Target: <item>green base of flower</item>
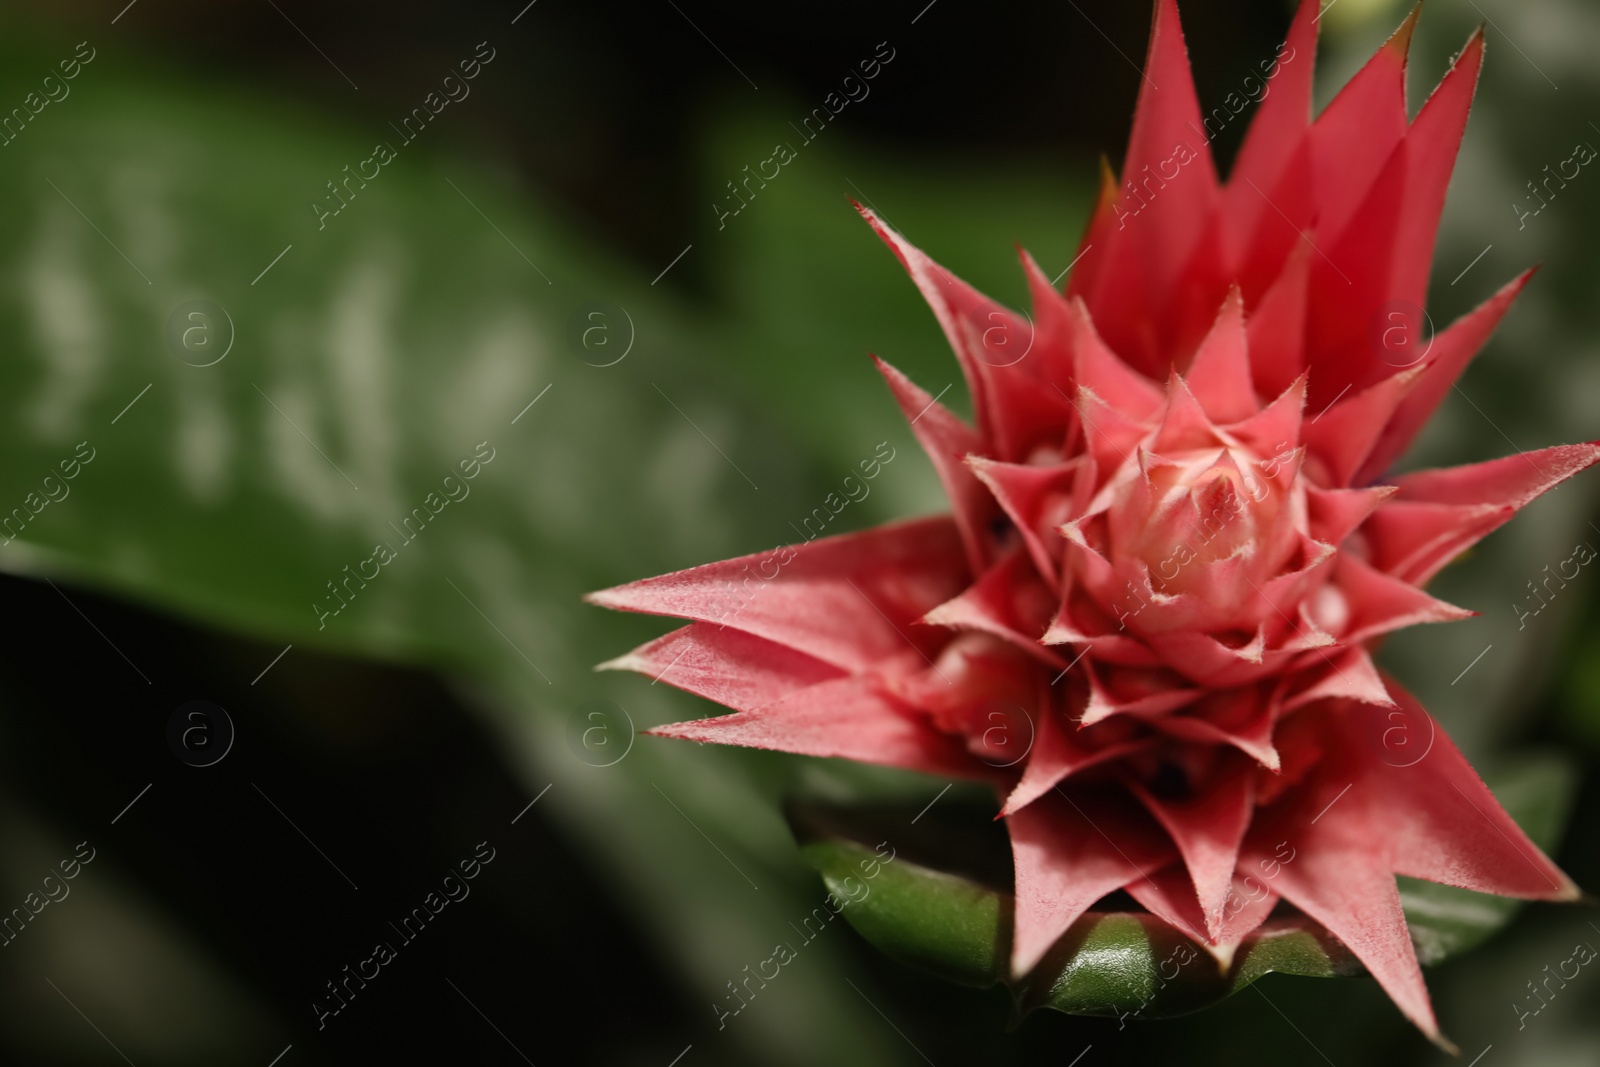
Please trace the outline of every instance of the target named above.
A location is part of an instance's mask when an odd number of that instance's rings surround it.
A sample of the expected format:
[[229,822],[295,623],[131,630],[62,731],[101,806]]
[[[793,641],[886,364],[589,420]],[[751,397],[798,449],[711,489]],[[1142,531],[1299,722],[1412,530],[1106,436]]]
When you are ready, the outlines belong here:
[[[1316,923],[1285,905],[1242,943],[1226,964],[1189,937],[1143,911],[1093,911],[1074,924],[1031,973],[1019,981],[1008,977],[1013,901],[1001,887],[1009,882],[1003,829],[987,813],[959,809],[948,802],[940,815],[903,810],[880,806],[847,810],[795,804],[788,813],[804,856],[842,907],[840,912],[863,937],[890,957],[955,982],[976,987],[1007,986],[1021,1015],[1040,1007],[1077,1015],[1162,1018],[1200,1010],[1236,993],[1268,973],[1334,978],[1365,973],[1344,947]],[[1511,920],[1523,902],[1400,877],[1400,892],[1419,961],[1430,966],[1478,945]],[[1557,757],[1528,758],[1488,780],[1507,810],[1541,848],[1552,848],[1564,823],[1577,779],[1568,765]],[[884,864],[874,846],[887,841],[896,858]],[[870,867],[875,872],[868,882],[860,873]]]

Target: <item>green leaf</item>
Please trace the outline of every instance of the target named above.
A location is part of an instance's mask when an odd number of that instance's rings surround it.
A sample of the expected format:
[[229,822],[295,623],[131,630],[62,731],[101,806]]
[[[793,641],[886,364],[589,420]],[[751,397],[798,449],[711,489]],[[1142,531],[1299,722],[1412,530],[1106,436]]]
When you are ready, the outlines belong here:
[[985,987],[1000,979],[1009,940],[1010,905],[1003,895],[965,878],[898,860],[882,866],[875,880],[865,881],[861,867],[877,857],[872,850],[848,841],[830,840],[811,843],[802,850],[806,859],[820,874],[836,901],[848,901],[844,914],[861,934],[894,958],[963,984]]
[[[888,332],[917,339],[945,374],[956,366],[909,280],[839,195],[847,173],[881,196],[912,185],[913,166],[856,169],[825,144],[785,171],[784,186],[726,234],[684,233],[695,247],[655,286],[676,248],[642,270],[614,258],[511,177],[517,169],[484,145],[475,156],[450,151],[472,128],[471,110],[521,58],[510,40],[474,87],[321,225],[310,204],[396,134],[379,116],[298,109],[236,87],[181,77],[108,40],[71,88],[7,145],[0,175],[0,269],[12,282],[0,300],[0,520],[25,509],[0,541],[0,569],[55,578],[69,597],[92,587],[272,642],[273,652],[238,669],[246,686],[286,643],[295,646],[260,684],[271,689],[309,648],[379,657],[445,670],[491,723],[533,794],[555,783],[539,809],[591,852],[687,977],[713,996],[808,902],[813,886],[784,844],[774,802],[802,771],[798,762],[616,733],[625,762],[598,768],[571,751],[567,726],[591,700],[612,699],[638,729],[707,712],[695,698],[592,668],[668,627],[584,606],[584,591],[779,544],[876,442],[894,434],[903,458],[840,521],[857,526],[922,507],[937,485],[865,355],[875,340],[824,308],[852,291],[891,326],[903,311],[871,302],[879,290],[911,303],[916,325]],[[839,950],[820,944],[804,972],[786,980],[788,1011],[739,1026],[739,1041],[794,1049],[793,1062],[886,1062],[896,1054],[859,1037],[870,1009],[838,978]],[[0,11],[0,94],[20,101],[77,39],[40,43]],[[1011,268],[1009,225],[955,185],[917,205]],[[167,329],[183,303],[210,300],[232,321],[233,348],[210,366],[173,351]],[[145,683],[106,641],[140,657],[129,635],[97,632],[66,603],[42,624],[80,641],[86,665]],[[713,315],[690,307],[668,289],[684,275],[764,281],[758,290],[731,292]],[[441,506],[443,482],[484,441],[495,451],[464,497]],[[582,345],[594,305],[605,306],[611,343],[635,342],[620,363]],[[83,441],[95,455],[50,503],[44,481]],[[798,205],[830,225],[755,241]],[[781,362],[810,389],[767,388],[760,369]],[[816,279],[802,300],[751,307],[805,275]],[[397,553],[373,578],[353,578],[381,541]],[[1032,179],[1033,215],[1071,215]],[[418,535],[402,532],[418,506],[437,511]],[[838,364],[807,364],[814,348]]]
[[[924,825],[908,832],[909,817],[880,806],[866,811],[792,804],[789,815],[807,861],[819,872],[847,920],[868,941],[892,957],[962,984],[983,987],[1008,984],[1022,1011],[1047,1008],[1071,1014],[1163,1017],[1199,1010],[1239,991],[1270,972],[1326,978],[1364,973],[1349,952],[1316,923],[1287,909],[1254,932],[1224,965],[1190,938],[1142,911],[1093,911],[1072,925],[1031,974],[1016,982],[1007,976],[1013,905],[992,839],[974,849],[978,811],[954,811],[947,800],[944,815],[918,815]],[[1508,923],[1522,902],[1401,878],[1402,899],[1420,960],[1431,965],[1474,946]],[[1528,757],[1505,768],[1490,781],[1506,809],[1541,847],[1551,847],[1563,823],[1577,781],[1571,766],[1554,757]],[[879,855],[867,840],[892,842],[898,851],[890,864],[871,864]],[[959,874],[943,866],[954,859],[967,869]]]
[[1346,950],[1317,927],[1299,918],[1269,921],[1246,939],[1226,968],[1190,939],[1146,913],[1092,912],[1075,924],[1029,978],[1024,1002],[1027,1007],[1046,1007],[1071,1014],[1169,1016],[1198,1010],[1249,985],[1263,975],[1273,972],[1319,977],[1358,973]]

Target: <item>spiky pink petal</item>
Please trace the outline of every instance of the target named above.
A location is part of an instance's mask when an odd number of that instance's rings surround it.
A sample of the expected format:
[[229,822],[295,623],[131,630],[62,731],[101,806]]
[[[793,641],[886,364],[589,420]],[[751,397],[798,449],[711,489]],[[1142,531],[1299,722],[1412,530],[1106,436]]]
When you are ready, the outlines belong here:
[[917,647],[912,624],[933,607],[958,593],[969,580],[955,527],[949,518],[939,517],[896,524],[856,534],[845,534],[689,569],[589,594],[588,601],[611,609],[671,616],[726,625],[798,650],[846,670],[859,670]]
[[924,716],[885,694],[873,680],[855,675],[802,688],[760,709],[695,721],[665,725],[646,732],[653,735],[827,757],[840,757],[863,762],[982,780],[990,777],[951,736],[934,728]]
[[1038,962],[1052,943],[1101,897],[1136,878],[1165,866],[1173,857],[1173,847],[1153,821],[1111,797],[1088,793],[1074,799],[1053,790],[1049,799],[1031,804],[1009,818],[1016,880],[1015,930],[1011,963],[1013,974],[1023,975]]

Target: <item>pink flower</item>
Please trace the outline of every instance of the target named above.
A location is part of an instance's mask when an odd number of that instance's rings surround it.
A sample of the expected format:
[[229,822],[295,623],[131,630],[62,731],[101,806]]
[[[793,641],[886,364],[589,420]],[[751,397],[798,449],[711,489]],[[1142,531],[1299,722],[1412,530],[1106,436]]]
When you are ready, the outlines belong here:
[[1528,280],[1527,273],[1428,342],[1418,330],[1439,214],[1480,68],[1484,39],[1475,34],[1412,123],[1402,88],[1414,13],[1317,119],[1310,118],[1317,3],[1303,2],[1284,47],[1260,67],[1267,90],[1227,183],[1218,182],[1207,139],[1226,112],[1200,113],[1173,0],[1159,0],[1122,185],[1108,173],[1064,296],[1024,254],[1034,307],[1030,320],[986,300],[862,209],[922,290],[962,364],[977,418],[973,429],[888,365],[878,365],[945,485],[954,513],[811,542],[594,593],[601,606],[687,618],[690,624],[615,661],[736,709],[736,714],[658,728],[660,735],[858,760],[992,782],[1002,798],[1016,861],[1014,971],[1023,975],[1094,902],[1118,889],[1225,960],[1282,898],[1340,938],[1419,1028],[1441,1041],[1401,908],[1395,874],[1526,899],[1574,900],[1579,890],[1521,831],[1441,731],[1421,758],[1400,760],[1380,742],[1396,722],[1410,725],[1419,749],[1432,723],[1405,690],[1375,667],[1370,650],[1391,630],[1472,615],[1421,590],[1436,572],[1539,494],[1600,459],[1597,444],[1555,447],[1468,467],[1385,476]]

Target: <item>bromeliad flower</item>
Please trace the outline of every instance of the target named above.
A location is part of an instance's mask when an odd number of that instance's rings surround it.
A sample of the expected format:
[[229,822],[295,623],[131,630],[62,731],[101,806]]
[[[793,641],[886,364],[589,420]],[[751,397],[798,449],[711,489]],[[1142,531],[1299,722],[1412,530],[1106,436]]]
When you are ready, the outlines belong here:
[[1415,12],[1315,121],[1310,119],[1317,4],[1306,0],[1265,76],[1271,81],[1227,184],[1219,183],[1208,147],[1213,120],[1197,106],[1174,0],[1159,0],[1122,183],[1108,173],[1064,295],[1023,255],[1035,309],[1026,320],[956,280],[863,208],[927,298],[963,367],[977,419],[971,428],[886,363],[878,365],[944,484],[954,512],[641,581],[592,595],[603,606],[687,618],[691,624],[615,661],[736,709],[736,714],[659,728],[654,734],[851,759],[991,782],[1001,795],[1015,860],[1014,973],[1024,975],[1095,901],[1118,889],[1225,961],[1282,899],[1338,937],[1420,1029],[1441,1041],[1396,890],[1396,874],[1517,898],[1572,900],[1578,889],[1520,830],[1442,732],[1423,756],[1399,767],[1373,739],[1392,718],[1429,722],[1411,696],[1373,665],[1371,648],[1391,630],[1471,615],[1422,591],[1432,575],[1546,489],[1600,460],[1597,444],[1556,447],[1471,466],[1385,477],[1527,281],[1527,274],[1426,342],[1418,330],[1439,214],[1481,65],[1483,36],[1473,36],[1413,122],[1404,101],[1404,64]]

